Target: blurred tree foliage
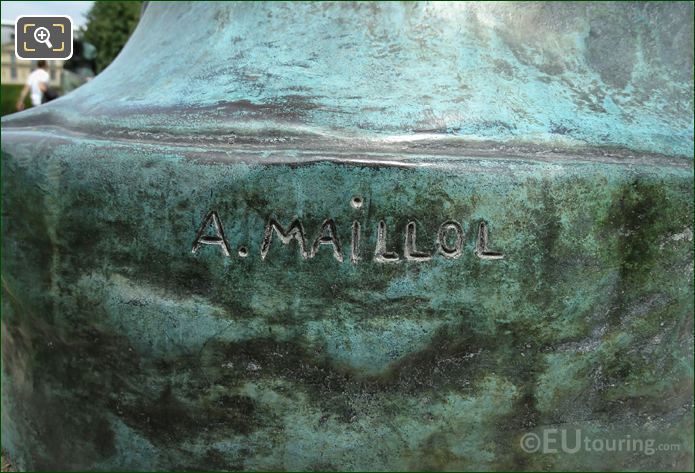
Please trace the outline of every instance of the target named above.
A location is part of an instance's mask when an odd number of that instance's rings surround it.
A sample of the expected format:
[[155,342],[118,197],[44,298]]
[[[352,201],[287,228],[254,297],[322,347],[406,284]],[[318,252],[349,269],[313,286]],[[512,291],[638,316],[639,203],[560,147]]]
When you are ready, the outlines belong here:
[[142,1],[95,1],[87,16],[86,30],[84,34],[84,40],[94,45],[97,50],[96,62],[97,74],[105,68],[112,62],[124,46],[137,24],[140,14]]

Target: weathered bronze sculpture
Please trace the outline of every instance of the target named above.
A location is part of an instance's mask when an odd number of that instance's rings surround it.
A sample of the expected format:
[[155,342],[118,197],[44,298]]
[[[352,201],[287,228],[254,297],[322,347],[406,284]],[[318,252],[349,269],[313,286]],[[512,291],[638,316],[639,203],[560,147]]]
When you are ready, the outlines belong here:
[[[692,469],[693,295],[693,4],[532,4],[156,3],[148,6],[136,32],[115,62],[99,76],[63,99],[2,119],[2,181],[3,185],[2,442],[19,466],[37,469],[600,469]],[[573,453],[558,432],[576,432],[589,442]],[[595,439],[624,440],[621,449],[596,448]]]

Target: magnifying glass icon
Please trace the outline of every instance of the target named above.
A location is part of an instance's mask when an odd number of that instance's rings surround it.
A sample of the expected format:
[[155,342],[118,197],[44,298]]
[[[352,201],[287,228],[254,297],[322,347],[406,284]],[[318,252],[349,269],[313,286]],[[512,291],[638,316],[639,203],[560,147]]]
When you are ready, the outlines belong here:
[[50,48],[52,48],[52,44],[50,41],[50,33],[48,29],[44,27],[38,27],[34,32],[34,38],[37,42],[45,44]]

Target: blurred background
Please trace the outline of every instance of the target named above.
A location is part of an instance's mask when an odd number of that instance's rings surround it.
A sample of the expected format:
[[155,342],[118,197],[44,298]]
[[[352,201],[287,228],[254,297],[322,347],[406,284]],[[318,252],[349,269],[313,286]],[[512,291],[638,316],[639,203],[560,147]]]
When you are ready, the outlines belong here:
[[[142,6],[142,1],[1,1],[2,46],[1,67],[2,116],[16,112],[16,103],[29,74],[37,67],[36,61],[21,60],[15,56],[14,43],[14,22],[19,15],[68,15],[72,18],[74,31],[73,57],[66,61],[48,61],[48,70],[50,77],[50,87],[59,95],[65,94],[85,83],[108,66],[121,50],[137,24]],[[24,104],[28,109],[30,105],[28,97]]]

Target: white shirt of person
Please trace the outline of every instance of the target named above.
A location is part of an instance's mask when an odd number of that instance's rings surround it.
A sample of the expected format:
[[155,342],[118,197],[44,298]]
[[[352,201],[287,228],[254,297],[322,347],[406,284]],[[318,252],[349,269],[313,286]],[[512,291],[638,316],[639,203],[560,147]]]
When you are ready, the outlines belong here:
[[49,73],[45,70],[41,68],[37,68],[37,69],[30,73],[27,79],[27,84],[30,88],[30,95],[31,101],[33,106],[39,106],[42,102],[43,93],[40,87],[40,83],[48,83],[50,78]]

